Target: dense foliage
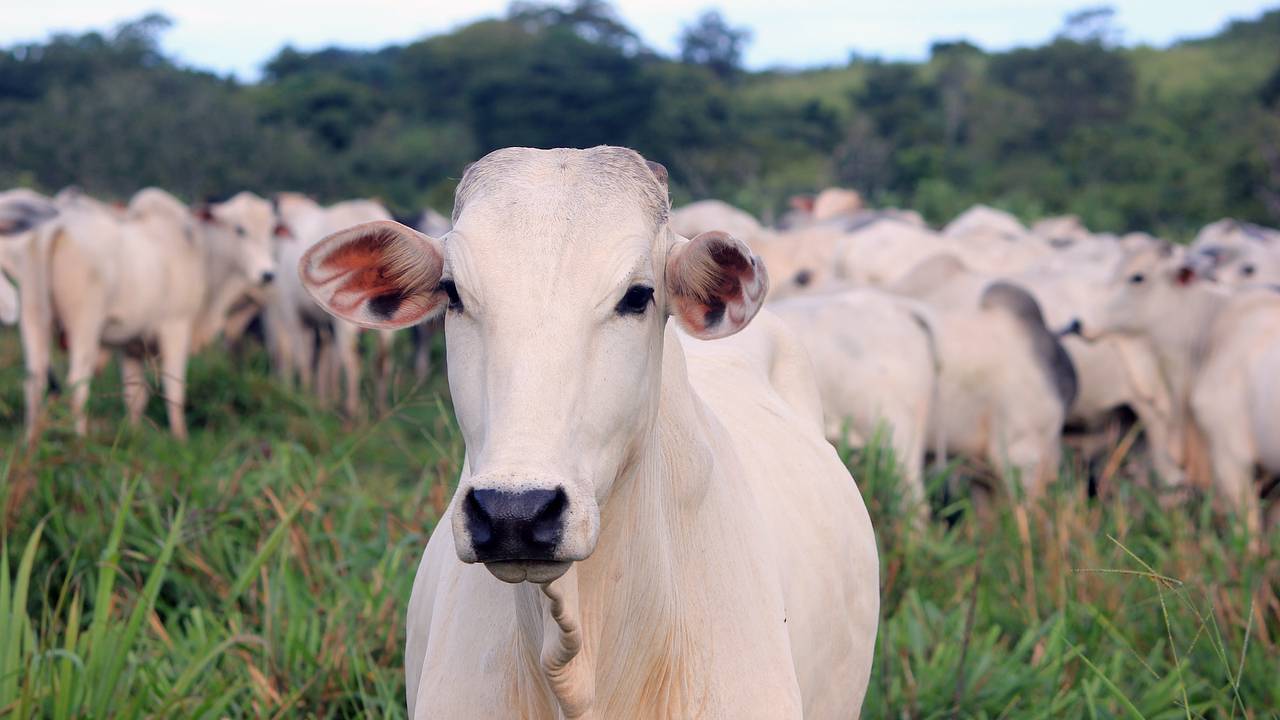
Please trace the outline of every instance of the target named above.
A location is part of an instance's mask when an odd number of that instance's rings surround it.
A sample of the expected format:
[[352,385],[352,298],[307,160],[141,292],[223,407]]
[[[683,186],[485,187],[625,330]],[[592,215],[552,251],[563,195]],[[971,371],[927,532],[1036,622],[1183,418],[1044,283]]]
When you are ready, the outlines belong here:
[[739,62],[751,34],[713,11],[689,22],[677,58],[662,57],[645,46],[603,0],[583,0],[565,8],[517,1],[504,18],[481,20],[446,34],[372,51],[283,49],[264,66],[264,79],[250,86],[177,64],[157,49],[168,20],[152,15],[105,33],[58,36],[0,51],[0,186],[29,185],[51,191],[73,182],[106,197],[124,197],[145,184],[160,184],[193,199],[242,189],[307,191],[326,199],[372,194],[402,211],[428,204],[445,209],[463,165],[495,147],[626,144],[669,166],[677,201],[716,195],[768,216],[784,207],[788,195],[835,183],[852,185],[877,202],[915,206],[937,222],[978,201],[997,204],[1025,216],[1075,211],[1098,230],[1146,229],[1182,233],[1225,215],[1276,225],[1280,218],[1280,10],[1165,49],[1121,47],[1107,11],[1074,13],[1056,38],[1044,45],[991,54],[963,41],[938,42],[925,63],[900,63],[854,57],[847,66],[795,71],[745,72]]

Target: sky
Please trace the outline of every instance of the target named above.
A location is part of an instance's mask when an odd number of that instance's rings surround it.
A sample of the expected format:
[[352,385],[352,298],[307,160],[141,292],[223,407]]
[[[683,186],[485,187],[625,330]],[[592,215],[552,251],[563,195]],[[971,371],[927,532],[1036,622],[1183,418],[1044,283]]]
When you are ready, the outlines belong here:
[[[259,77],[261,64],[287,43],[304,50],[334,45],[370,49],[441,33],[476,19],[503,14],[510,0],[119,0],[5,0],[0,29],[0,46],[43,39],[52,32],[103,29],[152,11],[162,11],[176,22],[164,36],[163,47],[183,63],[252,81]],[[851,52],[890,59],[923,59],[934,40],[965,38],[990,51],[1040,43],[1053,36],[1068,13],[1107,0],[922,0],[892,2],[859,0],[726,0],[701,4],[687,0],[613,0],[621,16],[652,47],[668,55],[674,52],[681,29],[703,9],[718,7],[733,26],[749,26],[754,34],[745,58],[748,68],[795,67],[846,63]],[[1211,34],[1231,19],[1256,17],[1280,0],[1113,0],[1125,44],[1166,44],[1176,39]]]

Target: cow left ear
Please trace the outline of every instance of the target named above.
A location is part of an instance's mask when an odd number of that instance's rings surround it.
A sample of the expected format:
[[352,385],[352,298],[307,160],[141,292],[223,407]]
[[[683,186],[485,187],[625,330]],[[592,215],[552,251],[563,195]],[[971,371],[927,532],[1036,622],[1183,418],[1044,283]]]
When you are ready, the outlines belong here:
[[693,337],[706,340],[729,336],[745,327],[760,309],[767,293],[768,280],[763,261],[752,253],[746,244],[721,231],[709,231],[671,247],[666,264],[666,287],[668,295],[668,312],[676,317],[682,328]]

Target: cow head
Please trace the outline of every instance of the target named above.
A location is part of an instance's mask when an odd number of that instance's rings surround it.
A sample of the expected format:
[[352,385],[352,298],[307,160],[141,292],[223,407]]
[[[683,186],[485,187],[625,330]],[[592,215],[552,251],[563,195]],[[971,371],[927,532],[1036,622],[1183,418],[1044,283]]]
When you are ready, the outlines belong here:
[[1181,295],[1202,281],[1194,265],[1188,262],[1181,249],[1166,245],[1160,247],[1143,249],[1128,255],[1118,263],[1115,273],[1095,289],[1096,299],[1078,318],[1079,335],[1092,340],[1108,334],[1139,334],[1169,322],[1172,309],[1180,306]]
[[234,265],[250,283],[264,285],[272,283],[275,277],[276,269],[272,245],[277,229],[276,215],[270,202],[249,192],[241,192],[225,202],[201,205],[193,211],[206,232],[210,236],[217,251],[230,258]]
[[744,244],[723,233],[708,232],[687,241],[669,231],[665,171],[628,149],[603,147],[587,150],[496,150],[467,169],[457,191],[453,229],[438,240],[389,220],[361,225],[325,238],[303,256],[299,268],[304,287],[331,313],[367,328],[402,328],[445,313],[450,388],[467,451],[467,465],[452,505],[452,530],[458,557],[465,562],[483,562],[501,580],[548,582],[593,552],[599,532],[600,507],[608,501],[616,481],[636,464],[653,436],[661,381],[664,329],[669,315],[698,339],[720,338],[744,327],[758,310],[768,286],[764,268]]

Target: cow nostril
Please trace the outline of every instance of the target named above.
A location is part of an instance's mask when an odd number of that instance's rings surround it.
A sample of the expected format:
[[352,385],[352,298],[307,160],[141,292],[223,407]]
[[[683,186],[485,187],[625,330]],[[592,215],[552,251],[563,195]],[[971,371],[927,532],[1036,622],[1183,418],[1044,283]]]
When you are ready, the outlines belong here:
[[794,278],[795,284],[801,287],[806,287],[812,282],[813,276],[812,272],[807,269],[797,272]]
[[467,521],[467,528],[472,538],[473,543],[477,545],[483,545],[488,543],[492,540],[493,530],[492,520],[486,510],[477,497],[477,491],[472,488],[464,500],[464,510]]
[[557,488],[554,495],[534,517],[530,530],[530,539],[536,543],[554,545],[559,539],[564,511],[567,505],[567,498],[562,488]]
[[261,283],[265,285],[273,282],[275,275],[274,271],[264,271],[261,276]]

